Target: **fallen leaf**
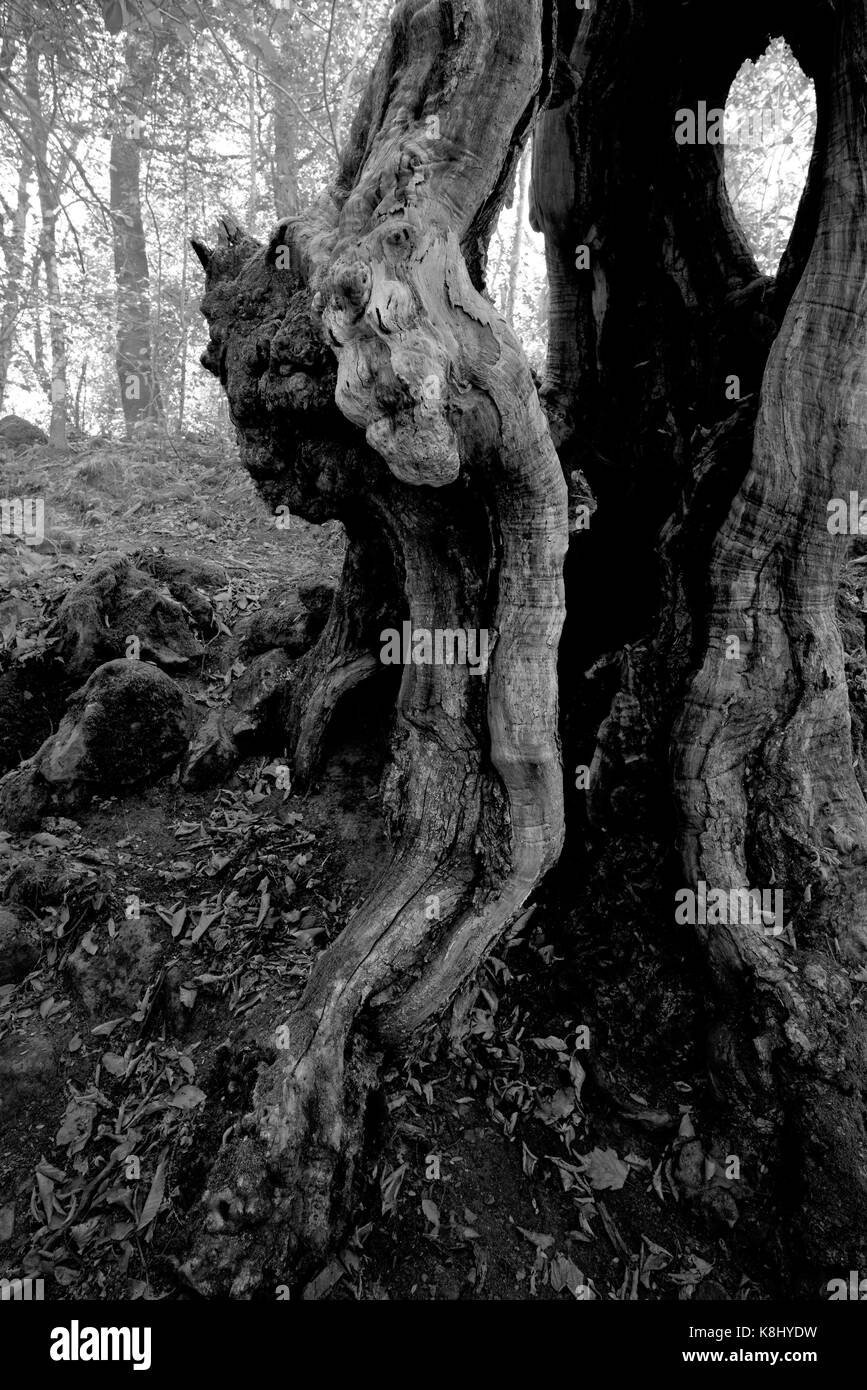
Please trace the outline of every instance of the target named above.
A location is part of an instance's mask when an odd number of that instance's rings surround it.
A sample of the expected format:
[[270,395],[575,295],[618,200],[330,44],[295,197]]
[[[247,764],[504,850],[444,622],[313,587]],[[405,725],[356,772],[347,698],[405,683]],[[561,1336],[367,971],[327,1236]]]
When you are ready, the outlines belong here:
[[577,1100],[580,1102],[583,1085],[586,1078],[586,1073],[580,1061],[577,1052],[572,1055],[570,1060],[569,1067]]
[[382,1214],[385,1215],[396,1209],[398,1194],[408,1168],[408,1164],[404,1163],[387,1174],[383,1174],[380,1183],[382,1207]]
[[138,1222],[137,1230],[144,1230],[155,1218],[162,1202],[165,1186],[166,1174],[165,1149],[163,1155],[159,1161],[153,1181]]
[[574,1089],[568,1090],[561,1088],[548,1100],[540,1101],[534,1112],[535,1117],[540,1119],[549,1124],[553,1124],[570,1116],[576,1109],[576,1097]]
[[516,1225],[516,1229],[540,1250],[549,1248],[554,1242],[554,1237],[551,1235],[532,1231]]
[[550,1281],[552,1289],[556,1292],[561,1292],[564,1288],[577,1297],[583,1289],[584,1277],[582,1273],[572,1261],[562,1254],[557,1253],[551,1262],[550,1267]]
[[189,1110],[196,1107],[206,1100],[206,1094],[196,1086],[189,1084],[184,1084],[168,1099],[168,1105],[181,1110]]
[[311,1281],[303,1288],[301,1296],[302,1300],[318,1300],[333,1287],[344,1277],[346,1270],[339,1259],[335,1259],[327,1266]]
[[548,1155],[547,1159],[556,1166],[559,1172],[564,1191],[569,1191],[576,1188],[585,1193],[589,1193],[590,1189],[583,1176],[583,1170],[576,1165],[562,1159]]
[[208,927],[222,915],[223,908],[221,907],[212,912],[203,912],[190,937],[191,944],[197,943]]
[[0,1207],[0,1242],[4,1242],[10,1239],[13,1233],[15,1216],[15,1203],[12,1202]]
[[629,1166],[621,1160],[613,1149],[602,1150],[597,1147],[592,1150],[590,1154],[581,1156],[585,1164],[584,1175],[594,1190],[616,1190],[623,1187],[630,1172]]
[[75,1245],[79,1251],[83,1250],[95,1234],[100,1224],[100,1217],[93,1217],[81,1223],[74,1225],[70,1228],[70,1234]]
[[50,1223],[54,1207],[54,1182],[37,1169],[36,1178],[40,1198],[45,1216],[46,1222]]
[[72,1154],[81,1152],[90,1136],[97,1111],[96,1104],[77,1096],[69,1102],[60,1128],[57,1133],[55,1141],[58,1145],[68,1145]]

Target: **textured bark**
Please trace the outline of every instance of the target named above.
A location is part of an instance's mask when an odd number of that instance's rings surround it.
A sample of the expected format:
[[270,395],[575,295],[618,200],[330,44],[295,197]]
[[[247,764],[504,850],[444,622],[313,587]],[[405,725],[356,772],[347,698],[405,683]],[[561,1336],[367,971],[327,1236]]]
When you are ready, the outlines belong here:
[[[785,939],[770,939],[742,925],[714,930],[707,943],[712,966],[728,995],[758,993],[751,1021],[753,1057],[747,1050],[729,1085],[746,1072],[765,1104],[783,1112],[801,1154],[806,1246],[811,1255],[862,1257],[867,1206],[867,1141],[863,1110],[867,1032],[853,1006],[846,964],[860,965],[867,949],[867,808],[855,775],[842,645],[834,605],[848,540],[828,534],[826,504],[867,486],[867,366],[864,355],[867,182],[866,83],[867,17],[861,5],[851,5],[819,34],[815,65],[819,125],[810,178],[816,207],[812,247],[770,355],[761,394],[749,471],[712,546],[707,623],[698,640],[700,661],[673,732],[675,791],[682,818],[682,846],[687,877],[723,884],[775,882],[783,888],[791,930]],[[741,662],[724,659],[726,635],[739,634],[745,651]],[[744,1036],[735,1016],[725,1028]]]
[[[556,653],[564,609],[562,568],[567,536],[566,488],[528,367],[515,336],[478,289],[484,247],[517,153],[540,99],[551,51],[551,13],[537,0],[509,0],[440,7],[414,0],[399,6],[343,159],[337,185],[307,217],[279,227],[268,248],[257,249],[230,227],[229,245],[213,254],[196,245],[206,265],[212,341],[204,360],[224,381],[252,471],[270,500],[287,501],[311,519],[340,515],[352,536],[340,594],[304,683],[305,714],[296,731],[296,773],[313,770],[328,715],[340,693],[377,667],[381,613],[394,604],[394,626],[407,615],[414,630],[486,630],[491,652],[483,674],[464,664],[405,665],[397,702],[393,757],[384,795],[395,838],[394,858],[370,897],[316,966],[304,996],[286,1020],[283,1052],[257,1087],[249,1133],[212,1174],[210,1228],[198,1252],[197,1277],[208,1286],[247,1292],[269,1262],[323,1254],[345,1205],[378,1050],[401,1045],[457,993],[558,855],[564,830],[557,724]],[[384,579],[359,603],[361,560],[371,557]],[[336,378],[322,345],[320,321],[337,361]]]
[[[329,715],[343,691],[377,669],[376,630],[410,617],[413,628],[488,627],[497,637],[484,679],[459,666],[404,668],[385,798],[395,837],[395,858],[371,897],[316,966],[304,997],[287,1021],[288,1046],[260,1083],[244,1137],[214,1170],[208,1233],[198,1251],[200,1282],[245,1295],[268,1265],[325,1251],[348,1195],[380,1052],[401,1045],[454,995],[557,857],[563,834],[555,676],[568,496],[599,501],[590,531],[576,534],[565,572],[573,602],[561,659],[569,753],[591,763],[590,826],[669,839],[679,852],[669,880],[676,887],[782,887],[789,926],[779,939],[746,925],[697,929],[711,982],[710,1075],[747,1134],[760,1136],[791,1254],[849,1269],[864,1259],[864,1032],[852,1005],[851,968],[862,952],[867,816],[853,771],[842,650],[832,609],[843,546],[825,527],[826,502],[860,487],[865,411],[863,362],[866,66],[863,4],[737,2],[709,44],[704,4],[691,0],[668,11],[615,0],[586,11],[529,0],[438,5],[404,0],[363,101],[335,185],[307,215],[282,224],[264,249],[232,229],[215,253],[200,243],[212,340],[203,360],[225,385],[250,470],[265,496],[316,521],[338,515],[351,535],[341,594],[316,650],[305,658],[293,720],[296,772],[314,775]],[[723,106],[739,66],[783,33],[816,83],[820,125],[811,173],[789,248],[775,280],[760,275],[725,194],[721,150],[674,141],[678,109]],[[542,411],[519,345],[482,294],[486,246],[523,140],[535,119],[531,220],[547,236],[551,332]],[[614,652],[623,676],[612,707],[602,708],[579,675]],[[742,660],[725,661],[726,638],[740,637]]]
[[[546,388],[566,464],[579,460],[600,503],[590,539],[567,572],[570,587],[591,578],[604,595],[594,622],[566,635],[568,659],[579,672],[615,645],[623,646],[622,685],[595,744],[588,811],[597,826],[635,828],[637,812],[680,847],[671,885],[725,890],[772,886],[784,894],[787,930],[779,937],[739,924],[698,927],[715,992],[708,1066],[720,1095],[735,1111],[742,1132],[769,1137],[783,1258],[807,1256],[812,1268],[854,1266],[863,1258],[865,1036],[852,1004],[850,969],[863,953],[867,815],[854,772],[842,648],[833,608],[845,542],[827,534],[826,504],[863,485],[863,353],[856,347],[864,315],[864,13],[860,4],[738,7],[709,49],[697,6],[684,6],[668,20],[613,2],[587,20],[570,57],[579,88],[563,107],[544,113],[536,141],[535,198],[553,269],[551,357]],[[672,129],[677,109],[721,106],[741,61],[762,51],[769,33],[783,33],[816,83],[819,126],[810,177],[790,245],[775,281],[759,275],[731,213],[716,146],[677,146]],[[623,551],[643,578],[640,594],[620,578]],[[570,256],[582,241],[591,247],[591,271],[576,271]],[[727,401],[724,382],[739,377],[741,400]],[[729,637],[741,641],[741,659],[726,659]]]

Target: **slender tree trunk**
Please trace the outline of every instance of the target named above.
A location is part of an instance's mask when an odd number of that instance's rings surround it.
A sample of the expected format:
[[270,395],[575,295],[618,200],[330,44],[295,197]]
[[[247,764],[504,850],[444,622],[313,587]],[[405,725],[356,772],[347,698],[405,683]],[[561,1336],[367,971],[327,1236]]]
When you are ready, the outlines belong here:
[[257,107],[258,109],[257,72],[258,62],[254,61],[248,75],[248,180],[247,223],[250,228],[255,229],[258,200],[258,160],[259,148]]
[[37,250],[32,261],[30,276],[29,301],[32,308],[33,340],[33,353],[28,355],[37,381],[50,403],[51,397],[51,375],[46,362],[41,320],[42,304],[40,289],[40,277],[42,261],[41,252]]
[[[189,243],[186,235],[190,224],[189,189],[189,161],[191,137],[190,112],[187,105],[184,126],[184,146],[182,166],[182,188],[184,231],[184,240],[181,271],[179,312],[180,328],[177,431],[179,435],[183,433],[186,402],[187,368],[187,356],[189,333],[188,308],[187,302],[189,271]],[[186,88],[190,91],[190,75],[191,59],[189,47],[186,51]]]
[[519,164],[515,213],[515,225],[510,255],[508,286],[504,314],[508,323],[514,327],[514,315],[521,264],[523,242],[524,220],[526,214],[530,164],[529,156],[525,153]]
[[81,370],[75,392],[74,403],[74,427],[80,433],[84,433],[84,404],[86,392],[86,374],[89,359],[85,357]]
[[283,218],[297,215],[300,206],[297,167],[296,133],[297,119],[295,110],[282,89],[291,91],[296,79],[298,59],[297,47],[290,24],[295,12],[290,8],[287,21],[281,32],[279,45],[282,61],[278,69],[271,73],[276,85],[271,88],[273,104],[273,141],[272,168],[273,196],[276,218]]
[[[29,204],[29,186],[34,170],[34,159],[32,150],[21,144],[18,172],[17,198],[9,230],[4,227],[1,240],[5,264],[4,300],[0,316],[0,410],[2,410],[14,351],[19,316],[27,298],[24,286],[25,264],[25,242]],[[12,9],[8,15],[0,43],[0,75],[8,77],[23,39],[26,47],[31,25],[20,10]]]
[[51,353],[50,414],[49,441],[54,449],[63,450],[67,445],[67,368],[66,335],[58,264],[56,226],[59,213],[58,203],[60,180],[53,176],[49,162],[48,130],[42,105],[39,75],[39,52],[34,43],[27,50],[25,86],[31,114],[31,136],[34,155],[41,220],[39,249],[44,267]]
[[141,149],[156,73],[157,52],[153,35],[147,30],[130,28],[124,46],[125,77],[120,92],[121,115],[110,145],[110,202],[112,215],[115,279],[117,302],[116,365],[122,407],[128,437],[140,422],[163,419],[160,388],[154,369],[150,299],[150,274],[142,210],[141,185]]
[[19,317],[26,299],[24,285],[25,263],[25,242],[29,203],[29,185],[33,172],[33,158],[29,151],[22,149],[15,209],[10,230],[2,237],[5,263],[4,290],[4,301],[0,317],[0,411],[2,411],[14,349]]

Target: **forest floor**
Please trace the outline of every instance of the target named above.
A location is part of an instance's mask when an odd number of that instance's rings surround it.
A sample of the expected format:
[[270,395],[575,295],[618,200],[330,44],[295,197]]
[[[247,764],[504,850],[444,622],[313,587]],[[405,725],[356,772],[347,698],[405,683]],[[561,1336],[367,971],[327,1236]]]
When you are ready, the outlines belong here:
[[[390,712],[360,696],[334,727],[326,769],[304,796],[279,785],[280,747],[249,758],[220,787],[194,793],[174,774],[137,793],[93,802],[73,817],[52,816],[32,835],[0,831],[0,904],[39,924],[40,959],[21,983],[0,985],[0,1276],[41,1275],[52,1298],[189,1298],[181,1268],[198,1222],[209,1165],[248,1103],[258,1067],[269,1059],[287,1000],[298,997],[315,957],[341,929],[386,861],[388,847],[376,800]],[[682,948],[670,930],[636,929],[656,913],[658,847],[610,844],[606,864],[589,865],[576,892],[580,847],[485,966],[452,1049],[440,1029],[429,1030],[413,1056],[386,1072],[380,1132],[365,1167],[353,1231],[336,1257],[299,1287],[289,1275],[261,1296],[342,1299],[760,1299],[780,1294],[767,1217],[749,1210],[749,1175],[762,1156],[741,1153],[736,1135],[704,1120],[716,1112],[702,1064],[702,1000],[678,985]],[[202,660],[179,679],[203,716],[225,699],[240,666],[230,636],[235,625],[291,580],[337,578],[344,544],[339,526],[277,528],[227,446],[189,439],[170,448],[90,441],[59,461],[39,446],[0,465],[0,495],[47,497],[46,541],[37,548],[0,541],[0,635],[9,650],[42,604],[85,574],[96,556],[145,548],[218,562],[227,581],[212,597],[223,627]],[[52,730],[51,710],[30,719],[23,758]]]

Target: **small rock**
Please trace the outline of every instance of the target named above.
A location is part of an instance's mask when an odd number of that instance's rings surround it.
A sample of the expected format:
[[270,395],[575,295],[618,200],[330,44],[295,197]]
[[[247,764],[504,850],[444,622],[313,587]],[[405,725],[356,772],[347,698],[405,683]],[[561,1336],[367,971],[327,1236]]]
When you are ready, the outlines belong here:
[[5,908],[0,908],[0,985],[20,982],[38,963],[40,955],[40,943],[39,934],[35,927],[21,920],[17,915]]
[[77,554],[81,547],[81,533],[58,527],[51,527],[34,547],[39,553],[50,555],[60,553]]
[[84,782],[104,793],[152,780],[179,760],[188,743],[189,718],[183,691],[165,674],[149,662],[118,659],[99,667],[85,684],[69,701],[69,709],[54,736],[34,755],[40,771],[52,788]]
[[92,955],[80,944],[69,958],[66,968],[85,1007],[93,1017],[107,1018],[112,1013],[133,1011],[159,963],[160,943],[157,923],[151,918],[124,920],[116,938],[106,938],[96,953]]
[[723,1287],[717,1282],[705,1279],[698,1286],[693,1296],[693,1301],[730,1301],[730,1298]]
[[13,414],[5,417],[0,421],[0,442],[15,451],[25,449],[37,444],[45,444],[49,441],[46,433],[39,427],[19,416]]
[[7,829],[18,831],[36,826],[49,809],[72,809],[93,794],[113,794],[156,779],[179,761],[187,747],[193,720],[185,695],[170,677],[148,662],[120,659],[100,665],[84,686],[69,698],[68,709],[55,733],[31,757],[0,780],[0,819]]
[[705,1158],[700,1139],[692,1138],[686,1141],[681,1148],[675,1165],[674,1174],[677,1184],[688,1197],[695,1197],[705,1186]]
[[217,630],[217,617],[212,603],[202,589],[224,587],[229,582],[225,570],[211,562],[188,558],[183,559],[157,552],[139,551],[130,556],[131,560],[141,572],[148,574],[166,586],[172,597],[186,609],[199,629],[212,634]]
[[50,806],[50,791],[31,759],[10,771],[0,781],[0,819],[5,827],[14,833],[22,832],[39,824]]
[[47,1031],[30,1028],[27,1033],[20,1031],[11,1033],[0,1041],[0,1117],[5,1121],[42,1091],[55,1076],[56,1064],[54,1049]]
[[47,906],[56,906],[62,903],[69,884],[70,878],[62,857],[54,852],[39,854],[20,854],[6,882],[4,897],[9,904],[24,906],[40,912]]
[[255,658],[232,687],[229,705],[211,712],[192,742],[183,772],[183,783],[191,788],[210,785],[231,773],[245,754],[257,746],[256,742],[270,727],[279,728],[282,703],[289,688],[292,664],[285,651],[276,648]]
[[188,611],[153,576],[136,568],[129,556],[119,553],[101,557],[85,577],[72,587],[57,609],[53,631],[59,638],[58,651],[69,674],[78,679],[86,677],[101,663],[131,655],[128,649],[130,636],[137,640],[137,655],[168,669],[184,668],[203,654],[203,648],[191,630]]
[[702,1195],[701,1204],[705,1214],[713,1226],[731,1228],[737,1223],[739,1216],[737,1204],[732,1194],[725,1187],[714,1185],[708,1188]]
[[313,644],[325,625],[334,595],[334,587],[319,582],[296,589],[282,587],[271,591],[265,598],[260,609],[249,618],[241,621],[236,628],[242,653],[247,657],[264,652],[271,648],[280,648],[293,657],[299,657]]

